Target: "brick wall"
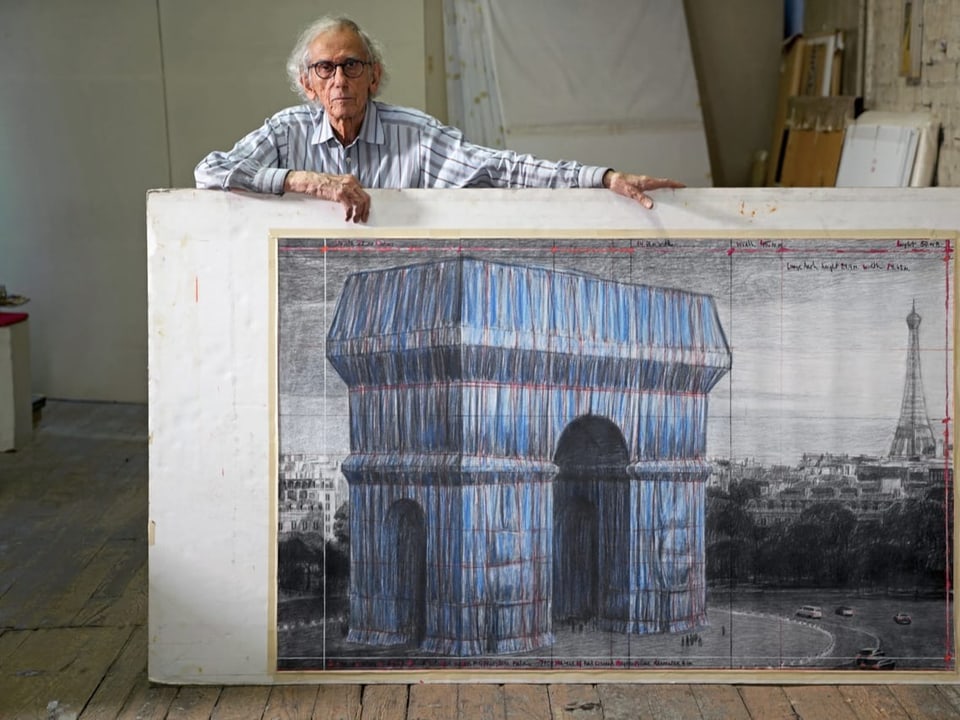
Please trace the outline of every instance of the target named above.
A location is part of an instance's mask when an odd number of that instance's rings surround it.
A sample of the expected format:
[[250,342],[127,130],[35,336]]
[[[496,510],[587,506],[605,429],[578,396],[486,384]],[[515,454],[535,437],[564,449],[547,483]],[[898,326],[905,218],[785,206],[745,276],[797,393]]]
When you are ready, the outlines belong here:
[[864,102],[866,109],[902,111],[930,110],[943,127],[943,133],[935,184],[945,186],[960,186],[960,3],[955,0],[923,0],[923,33],[921,49],[921,72],[919,84],[912,84],[899,75],[900,49],[904,0],[869,0]]

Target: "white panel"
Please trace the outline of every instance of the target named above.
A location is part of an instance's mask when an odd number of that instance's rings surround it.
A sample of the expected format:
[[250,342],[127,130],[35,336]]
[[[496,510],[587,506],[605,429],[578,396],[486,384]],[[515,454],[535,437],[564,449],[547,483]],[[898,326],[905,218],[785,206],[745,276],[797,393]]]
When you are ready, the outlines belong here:
[[[679,177],[696,186],[710,185],[709,160],[683,4],[628,0],[603,0],[591,3],[545,0],[520,3],[496,0],[490,3],[493,51],[508,147],[521,152],[533,151],[544,157],[574,159],[588,164],[611,165],[626,171]],[[648,135],[652,142],[668,146],[651,160],[648,143],[620,137],[614,163],[609,161],[611,145],[595,142],[598,137],[623,133],[636,137]],[[674,135],[664,133],[664,128],[681,127],[685,132]],[[526,141],[537,135],[543,136],[533,147]],[[576,154],[569,152],[571,142],[576,146]],[[696,133],[697,141],[688,141]]]
[[919,130],[913,127],[900,127],[857,123],[847,128],[845,135],[835,187],[905,187],[909,186],[918,144]]
[[[149,675],[154,681],[182,683],[260,683],[276,681],[268,659],[270,564],[275,517],[270,515],[272,485],[269,452],[274,418],[271,412],[271,305],[270,230],[297,233],[376,233],[583,232],[585,237],[601,237],[606,229],[648,236],[699,235],[761,237],[781,230],[843,236],[875,230],[914,229],[954,231],[960,227],[960,189],[932,188],[916,190],[757,189],[693,190],[654,193],[658,205],[652,212],[603,190],[526,190],[374,191],[370,226],[345,224],[340,206],[299,197],[267,198],[238,193],[186,190],[153,193],[148,197],[150,468],[150,518],[153,528],[149,558]],[[751,680],[751,674],[724,673],[716,678]],[[390,674],[389,681],[410,681],[418,676]],[[503,672],[486,680],[517,678]]]
[[[712,185],[710,170],[703,165],[708,151],[702,127],[697,125],[642,128],[586,128],[576,131],[554,128],[535,133],[526,133],[521,130],[510,130],[507,134],[507,143],[511,146],[541,157],[555,157],[559,159],[576,160],[589,157],[592,164],[639,172],[649,175],[675,179],[691,187],[703,187]],[[683,153],[678,148],[687,149]]]

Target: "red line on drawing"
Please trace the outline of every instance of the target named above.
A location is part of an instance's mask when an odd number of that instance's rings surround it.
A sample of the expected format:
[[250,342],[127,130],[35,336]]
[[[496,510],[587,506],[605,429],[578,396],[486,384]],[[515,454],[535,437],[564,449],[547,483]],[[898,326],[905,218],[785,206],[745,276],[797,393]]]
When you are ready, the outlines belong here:
[[[951,615],[951,605],[952,579],[950,570],[953,566],[952,541],[950,530],[950,519],[952,506],[951,497],[955,483],[951,470],[952,462],[950,444],[951,404],[950,380],[953,363],[950,362],[945,369],[945,382],[947,389],[945,396],[945,416],[942,421],[943,426],[944,486],[944,508],[945,578],[946,600],[944,608],[945,618],[945,663],[949,666],[952,659],[953,639],[953,625]],[[945,321],[944,325],[945,341],[945,348],[950,349],[950,330],[952,322],[951,309],[951,268],[950,261],[952,254],[951,242],[948,237],[943,251],[945,266]]]
[[198,303],[199,301],[199,281],[198,276],[195,276],[195,302]]

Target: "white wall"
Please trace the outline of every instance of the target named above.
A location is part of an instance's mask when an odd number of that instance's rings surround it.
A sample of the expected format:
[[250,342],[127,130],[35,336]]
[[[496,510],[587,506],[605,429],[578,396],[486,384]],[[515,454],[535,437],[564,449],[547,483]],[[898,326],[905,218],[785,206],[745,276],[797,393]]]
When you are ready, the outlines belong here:
[[78,3],[70,0],[47,0],[43,2],[0,2],[0,280],[10,292],[27,295],[32,301],[21,309],[30,313],[33,391],[62,397],[143,400],[146,386],[146,272],[144,238],[144,190],[168,184],[161,68],[155,4],[104,0]]
[[[238,137],[296,98],[287,88],[284,70],[286,56],[301,26],[327,12],[343,12],[342,4],[288,0],[267,5],[255,0],[160,0],[156,3],[115,0],[0,2],[0,284],[32,300],[21,309],[30,313],[33,391],[53,397],[143,402],[147,396],[145,193],[150,188],[193,185],[192,167],[209,150],[229,147]],[[426,102],[423,0],[353,0],[349,13],[384,42],[394,77],[383,98],[423,108]]]
[[[281,0],[268,4],[255,0],[158,0],[149,3],[118,0],[8,0],[0,5],[0,281],[11,292],[30,296],[33,390],[51,397],[141,402],[146,399],[146,280],[144,194],[148,188],[193,186],[192,168],[206,151],[227,147],[277,109],[294,102],[282,68],[299,27],[325,12],[348,12],[384,42],[393,78],[382,96],[388,101],[420,107],[444,118],[445,78],[440,0],[355,0],[346,6],[329,1]],[[723,113],[718,109],[730,94],[710,94],[705,114],[716,185],[739,183],[753,147],[767,147],[770,123],[759,79]],[[687,0],[694,55],[714,68],[732,43],[743,67],[764,67],[763,52],[744,52],[744,34],[760,32],[753,18],[730,44],[725,38],[733,26],[715,23],[703,0]],[[698,52],[698,42],[716,35],[715,52]],[[764,0],[744,0],[755,12]],[[709,86],[722,82],[715,74]]]

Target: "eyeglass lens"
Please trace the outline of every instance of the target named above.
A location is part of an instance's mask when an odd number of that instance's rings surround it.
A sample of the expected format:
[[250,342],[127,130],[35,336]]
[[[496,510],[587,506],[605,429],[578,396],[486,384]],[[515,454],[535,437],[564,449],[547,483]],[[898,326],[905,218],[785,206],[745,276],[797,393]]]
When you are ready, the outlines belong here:
[[311,66],[316,74],[320,79],[330,79],[336,72],[337,68],[342,68],[345,75],[349,78],[356,78],[360,76],[364,67],[367,63],[358,59],[350,58],[342,62],[336,63],[329,61],[318,61]]

